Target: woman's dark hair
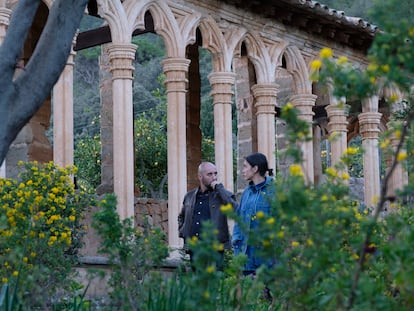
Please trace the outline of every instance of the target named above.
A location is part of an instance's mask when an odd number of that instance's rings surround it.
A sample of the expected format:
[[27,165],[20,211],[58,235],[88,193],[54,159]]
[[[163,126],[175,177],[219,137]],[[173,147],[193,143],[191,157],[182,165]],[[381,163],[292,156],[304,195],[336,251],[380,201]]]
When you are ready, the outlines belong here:
[[268,172],[269,176],[273,176],[273,169],[269,169],[267,159],[265,155],[261,153],[254,153],[244,158],[252,167],[256,166],[258,167],[258,171],[261,176],[265,176],[266,172]]

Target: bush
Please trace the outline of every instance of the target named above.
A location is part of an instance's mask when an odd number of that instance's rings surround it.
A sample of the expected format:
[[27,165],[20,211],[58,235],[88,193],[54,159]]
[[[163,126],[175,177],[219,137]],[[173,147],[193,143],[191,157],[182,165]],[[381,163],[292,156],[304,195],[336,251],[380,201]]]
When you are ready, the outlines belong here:
[[77,261],[77,255],[85,229],[82,224],[82,214],[89,203],[89,198],[82,193],[76,193],[70,176],[76,173],[75,167],[60,168],[51,162],[43,165],[36,162],[24,163],[20,162],[25,169],[19,176],[18,180],[0,179],[0,207],[2,211],[0,221],[0,266],[0,276],[3,284],[9,284],[13,291],[17,290],[17,297],[25,307],[45,308],[66,291],[72,291],[74,271],[72,267]]

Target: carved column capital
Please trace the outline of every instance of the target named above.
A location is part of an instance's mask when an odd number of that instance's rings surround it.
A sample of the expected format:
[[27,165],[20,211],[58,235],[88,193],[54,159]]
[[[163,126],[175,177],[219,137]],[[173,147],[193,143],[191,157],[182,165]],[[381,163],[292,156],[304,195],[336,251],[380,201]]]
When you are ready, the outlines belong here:
[[256,84],[251,88],[256,101],[255,107],[257,108],[257,114],[275,114],[276,98],[279,89],[279,85],[275,84]]
[[349,105],[344,104],[341,104],[337,105],[329,105],[325,108],[327,112],[328,118],[328,130],[330,134],[334,132],[346,132],[349,130],[347,129],[348,123],[347,118],[349,111]]
[[379,126],[382,115],[381,113],[375,112],[365,112],[358,115],[359,122],[360,126],[360,132],[364,140],[365,139],[377,139],[379,135],[380,131]]
[[298,109],[302,118],[310,122],[312,121],[312,116],[313,118],[314,113],[312,109],[315,104],[317,97],[317,95],[311,94],[295,94],[297,95],[293,95],[290,99],[290,102]]
[[223,104],[232,104],[232,96],[234,95],[234,91],[233,87],[235,82],[236,74],[231,72],[212,72],[208,77],[212,88],[211,95],[213,96],[213,100],[214,104],[220,103]]
[[187,78],[188,69],[191,61],[185,58],[168,58],[162,61],[164,74],[166,75],[165,84],[167,87],[167,92],[186,92],[187,88],[188,79]]
[[108,47],[109,58],[111,63],[111,71],[113,79],[133,79],[133,75],[134,67],[133,63],[135,59],[135,54],[137,46],[133,44],[109,44]]

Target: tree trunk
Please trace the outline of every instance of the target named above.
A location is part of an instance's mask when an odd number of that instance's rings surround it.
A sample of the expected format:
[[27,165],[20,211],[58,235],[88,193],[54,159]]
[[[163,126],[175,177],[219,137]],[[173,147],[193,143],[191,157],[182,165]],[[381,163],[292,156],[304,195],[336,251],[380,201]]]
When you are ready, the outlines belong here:
[[21,56],[25,41],[40,3],[40,0],[20,0],[12,14],[10,23],[3,43],[0,47],[0,71],[2,75],[0,79],[0,163],[3,161],[11,144],[20,131],[36,112],[50,94],[51,90],[58,79],[65,66],[70,53],[73,41],[86,7],[88,0],[55,0],[50,10],[48,19],[33,54],[24,70],[15,77],[14,76],[17,62]]

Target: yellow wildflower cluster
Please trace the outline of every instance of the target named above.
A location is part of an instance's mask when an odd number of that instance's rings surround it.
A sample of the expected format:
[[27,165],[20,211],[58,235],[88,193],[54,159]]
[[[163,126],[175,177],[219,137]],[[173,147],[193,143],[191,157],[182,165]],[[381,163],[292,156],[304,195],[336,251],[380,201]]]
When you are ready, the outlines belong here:
[[[49,262],[47,247],[61,249],[58,253],[64,254],[64,250],[72,246],[74,230],[80,230],[80,225],[74,222],[80,217],[82,205],[80,197],[75,194],[74,185],[70,176],[75,173],[76,169],[71,167],[59,168],[52,162],[41,164],[34,162],[25,163],[20,161],[18,164],[24,168],[19,176],[19,181],[11,179],[0,179],[0,209],[6,220],[4,226],[0,227],[0,243],[3,247],[0,251],[0,264],[8,269],[0,269],[0,276],[3,280],[9,278],[13,270],[19,266],[19,258],[24,264],[21,272],[25,273],[32,268],[34,264],[40,264],[46,257]],[[26,253],[21,254],[23,243],[28,239]],[[36,254],[44,254],[39,256]]]
[[299,176],[303,177],[304,176],[301,166],[297,164],[292,164],[291,166],[290,164],[289,170],[289,174],[292,176]]

